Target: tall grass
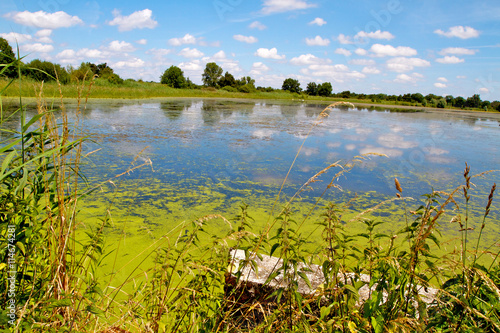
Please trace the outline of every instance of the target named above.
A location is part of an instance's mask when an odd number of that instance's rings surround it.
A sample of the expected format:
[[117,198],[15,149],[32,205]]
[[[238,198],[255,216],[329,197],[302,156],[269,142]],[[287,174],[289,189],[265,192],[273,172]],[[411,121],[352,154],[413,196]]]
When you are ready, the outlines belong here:
[[[463,185],[450,192],[435,191],[423,197],[412,211],[413,200],[404,196],[404,185],[395,179],[396,196],[346,221],[343,214],[353,201],[338,206],[318,198],[313,209],[323,211],[318,220],[311,213],[300,219],[294,213],[294,200],[313,183],[328,177],[323,194],[338,188],[336,180],[370,156],[360,156],[346,163],[337,162],[313,175],[295,195],[284,203],[277,197],[266,228],[254,231],[250,207],[242,203],[240,214],[231,219],[215,214],[180,224],[138,253],[137,259],[154,258],[153,264],[145,268],[136,264],[124,281],[116,277],[121,268],[116,257],[111,274],[104,275],[102,265],[105,258],[113,255],[105,236],[111,217],[104,211],[101,223],[93,228],[81,242],[77,212],[79,200],[94,189],[87,187],[80,169],[85,139],[80,133],[78,123],[70,124],[64,105],[67,87],[57,85],[62,107],[55,111],[44,99],[45,85],[36,88],[38,114],[27,120],[23,101],[25,85],[19,81],[21,129],[9,132],[10,139],[1,143],[0,216],[2,244],[0,273],[2,289],[0,326],[7,331],[68,332],[414,332],[500,332],[499,245],[481,246],[481,236],[495,223],[488,218],[494,203],[495,184],[491,189],[480,221],[469,214],[473,179],[470,168],[466,166]],[[403,226],[395,235],[378,232],[385,222],[370,217],[371,212],[391,201],[403,201],[408,208],[400,218]],[[436,257],[432,250],[441,243],[440,224],[450,209],[454,212],[453,222],[463,235],[459,248],[445,257]],[[259,269],[255,256],[274,255],[280,259],[262,287],[247,284],[245,271]],[[299,292],[299,284],[312,285],[308,275],[312,267],[319,267],[321,284],[311,293]],[[312,236],[303,230],[304,224],[316,224],[321,236],[314,251],[308,251],[304,245]],[[82,109],[91,90],[88,84],[79,84],[72,93],[77,99],[76,114]],[[231,248],[244,249],[245,257],[236,268],[229,268]],[[222,222],[227,226],[225,235],[209,234],[207,226]],[[331,105],[321,113],[311,130],[333,111],[337,105]],[[361,222],[365,227],[364,233],[352,233],[349,226]],[[480,225],[477,240],[470,239],[473,225]],[[11,272],[15,268],[13,296],[8,293],[11,287]],[[14,319],[9,319],[11,299],[15,304]],[[10,117],[2,111],[2,124]],[[465,206],[460,205],[459,196],[464,196]],[[8,261],[11,251],[16,265]],[[140,166],[131,166],[128,173]],[[424,292],[434,288],[430,295]]]

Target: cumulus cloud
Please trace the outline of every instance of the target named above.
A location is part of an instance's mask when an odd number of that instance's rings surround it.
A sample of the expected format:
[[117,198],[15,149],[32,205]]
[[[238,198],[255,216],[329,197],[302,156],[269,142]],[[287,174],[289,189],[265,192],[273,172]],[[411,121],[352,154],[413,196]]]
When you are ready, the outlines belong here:
[[445,82],[445,83],[449,81],[444,77],[439,77],[437,80],[441,82]]
[[463,55],[475,55],[476,52],[478,52],[478,50],[464,48],[456,47],[449,47],[451,48],[446,48],[440,51],[439,54],[444,55],[452,54]]
[[380,74],[381,72],[380,70],[375,67],[368,66],[363,68],[362,73],[369,74]]
[[372,66],[376,64],[376,63],[374,60],[370,59],[354,59],[349,61],[349,64],[355,65],[366,66]]
[[137,40],[136,43],[141,45],[145,45],[147,44],[147,40],[145,39],[139,39],[141,40]]
[[200,51],[195,48],[191,49],[192,48],[183,48],[179,53],[179,55],[184,57],[187,58],[200,58],[204,56],[204,53]]
[[268,49],[266,48],[259,48],[255,54],[256,56],[268,59],[282,60],[286,58],[286,56],[284,55],[279,55],[277,49],[275,48]]
[[252,36],[234,35],[233,38],[238,41],[250,44],[258,42],[258,40],[257,38]]
[[316,38],[306,38],[306,44],[309,46],[327,46],[330,44],[330,40],[327,38],[323,39],[322,37],[318,36],[314,37]]
[[446,57],[436,59],[436,62],[444,64],[455,64],[462,63],[466,60],[462,59],[461,59],[455,56],[444,56]]
[[465,39],[474,38],[478,37],[480,33],[475,29],[471,27],[467,26],[455,26],[450,28],[449,29],[449,30],[445,32],[444,30],[438,29],[434,31],[436,34],[444,36],[450,38],[456,37],[461,39]]
[[352,55],[352,53],[348,50],[343,48],[339,48],[335,50],[335,53],[338,54],[343,55],[347,57]]
[[262,12],[265,15],[290,11],[307,9],[308,8],[316,7],[316,5],[307,2],[302,0],[264,0]]
[[310,76],[319,77],[328,80],[330,80],[341,83],[346,80],[357,79],[362,79],[366,77],[366,75],[357,71],[350,71],[346,65],[340,64],[331,65],[325,64],[312,64],[307,69],[301,70],[302,73]]
[[437,88],[441,88],[439,89],[446,88],[447,88],[447,85],[443,83],[439,82],[435,83],[434,82],[434,86]]
[[362,56],[364,56],[368,54],[368,50],[367,52],[366,50],[361,48],[357,48],[355,51],[356,54]]
[[328,23],[323,19],[318,17],[319,18],[315,18],[313,21],[309,22],[309,25],[315,25],[322,26]]
[[339,34],[337,38],[340,44],[354,44],[354,43],[350,37],[343,34]]
[[372,39],[379,39],[390,40],[396,37],[390,33],[391,32],[378,30],[374,32],[369,32],[361,31],[356,34],[354,38],[358,38],[363,39],[367,38]]
[[169,44],[175,46],[180,46],[186,44],[196,44],[197,40],[196,37],[195,37],[188,33],[184,37],[180,38],[173,38],[169,40]]
[[394,81],[394,82],[399,83],[408,84],[412,84],[417,83],[415,82],[423,77],[423,76],[417,73],[413,73],[411,76],[406,74],[399,74]]
[[21,44],[32,40],[32,36],[27,34],[23,34],[12,32],[8,33],[0,33],[0,37],[1,37],[7,40],[10,44],[14,44],[18,43]]
[[128,67],[129,68],[139,68],[144,66],[145,64],[146,63],[142,60],[138,58],[133,58],[133,59],[126,61],[120,61],[114,64],[113,67],[120,68]]
[[122,53],[129,52],[134,52],[136,49],[133,45],[127,42],[123,41],[121,41],[121,42],[116,40],[109,43],[108,50],[112,52]]
[[118,31],[129,31],[135,29],[143,29],[145,28],[154,29],[159,23],[152,18],[152,11],[149,9],[143,9],[145,10],[135,12],[128,16],[122,16],[119,10],[114,10],[113,13],[114,19],[107,24],[114,26],[118,26]]
[[249,25],[249,26],[250,29],[254,29],[263,30],[267,29],[267,26],[266,26],[260,22],[259,21],[255,21],[253,22]]
[[4,17],[13,21],[21,25],[30,26],[39,28],[44,29],[52,29],[65,28],[77,25],[83,24],[83,22],[80,18],[76,16],[72,16],[62,11],[60,11],[53,13],[48,13],[43,11],[33,12],[25,11],[23,12],[12,12],[5,15]]
[[417,52],[415,49],[408,47],[401,46],[395,47],[391,45],[374,44],[370,49],[370,50],[373,54],[373,56],[378,57],[392,56],[393,57],[402,57],[413,56],[417,54]]
[[77,64],[83,60],[94,59],[102,59],[110,54],[108,52],[104,52],[100,50],[96,49],[91,49],[85,48],[77,51],[70,49],[66,49],[60,52],[56,56],[56,58],[59,59],[59,62],[69,64]]
[[429,61],[423,59],[417,58],[395,57],[387,61],[387,68],[392,71],[397,72],[405,72],[413,70],[416,67],[428,67],[431,65]]
[[36,32],[35,35],[37,37],[37,41],[40,43],[50,44],[54,42],[53,41],[50,37],[52,33],[52,30],[50,29],[43,29]]
[[193,61],[185,63],[185,62],[179,64],[179,66],[182,70],[186,71],[190,71],[197,72],[203,69],[200,60],[193,60]]
[[261,75],[266,72],[270,70],[270,68],[263,63],[261,62],[254,62],[252,66],[252,70],[248,73],[251,75]]
[[22,50],[26,52],[43,53],[48,53],[53,51],[54,49],[54,47],[53,46],[48,44],[35,43],[33,44],[26,44],[22,46]]
[[326,64],[332,62],[328,59],[322,59],[315,56],[311,54],[307,54],[303,55],[298,56],[300,57],[291,58],[290,63],[294,65],[305,66],[317,64]]
[[488,88],[484,87],[480,88],[479,87],[479,91],[480,93],[489,94],[490,92],[490,90]]

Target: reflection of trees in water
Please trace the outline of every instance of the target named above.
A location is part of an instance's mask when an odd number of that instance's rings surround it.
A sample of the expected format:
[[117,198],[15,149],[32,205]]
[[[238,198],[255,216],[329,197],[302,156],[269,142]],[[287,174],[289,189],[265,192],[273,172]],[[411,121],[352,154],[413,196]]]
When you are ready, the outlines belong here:
[[217,101],[211,100],[204,100],[201,108],[202,118],[204,123],[208,125],[212,125],[218,123],[220,120],[221,116],[219,111],[217,107]]
[[299,109],[296,107],[298,106],[289,105],[291,106],[282,105],[277,107],[281,108],[280,109],[281,114],[286,118],[294,118],[297,116]]
[[231,101],[208,100],[204,100],[201,108],[202,116],[204,123],[209,124],[214,124],[220,121],[221,117],[227,118],[233,115],[234,112],[237,112],[243,115],[247,115],[253,112],[254,103]]
[[183,100],[181,101],[174,101],[164,102],[160,103],[160,107],[163,111],[166,117],[170,119],[171,120],[176,120],[180,118],[182,114],[182,112],[188,109],[192,106],[193,102],[192,100]]
[[305,110],[305,112],[306,116],[310,118],[314,118],[318,117],[320,113],[324,110],[325,107],[320,105],[315,106],[309,105],[308,105]]

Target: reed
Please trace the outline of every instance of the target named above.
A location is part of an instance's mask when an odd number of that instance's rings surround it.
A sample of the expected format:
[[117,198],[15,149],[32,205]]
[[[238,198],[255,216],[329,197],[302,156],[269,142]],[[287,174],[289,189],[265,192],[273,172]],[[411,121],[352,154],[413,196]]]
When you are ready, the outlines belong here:
[[[396,195],[347,219],[344,213],[357,199],[337,205],[323,200],[327,191],[341,191],[336,181],[371,156],[358,156],[346,163],[336,162],[317,172],[288,200],[281,202],[281,191],[277,195],[265,229],[254,230],[250,207],[242,203],[240,213],[230,219],[218,214],[211,214],[182,223],[150,244],[129,261],[121,264],[115,253],[110,274],[104,274],[103,265],[106,258],[113,255],[110,248],[124,245],[107,243],[107,231],[113,228],[110,212],[103,212],[102,220],[83,236],[77,211],[81,200],[105,183],[115,184],[122,175],[153,163],[134,164],[122,173],[90,188],[80,170],[85,139],[80,129],[79,116],[71,125],[63,97],[74,96],[77,100],[76,115],[85,108],[87,98],[107,86],[100,86],[92,80],[77,85],[68,96],[66,86],[38,85],[29,94],[24,89],[29,84],[20,79],[6,84],[0,92],[0,97],[18,83],[21,120],[20,131],[5,131],[10,138],[0,144],[0,215],[2,245],[0,272],[2,290],[9,290],[11,283],[8,263],[10,243],[14,248],[17,271],[13,299],[5,291],[0,296],[2,305],[15,300],[15,319],[7,322],[8,308],[2,307],[0,328],[16,332],[300,332],[454,332],[473,331],[500,332],[500,269],[498,263],[500,253],[495,243],[485,248],[481,244],[482,237],[493,224],[489,213],[495,204],[495,183],[487,196],[484,213],[478,222],[470,212],[474,178],[468,165],[464,171],[465,184],[447,192],[434,191],[418,200],[403,196],[404,184],[395,178]],[[226,285],[228,275],[243,283],[248,276],[243,273],[247,267],[258,271],[254,254],[276,256],[280,259],[261,290],[254,290],[256,297],[247,299],[243,291]],[[462,234],[460,250],[441,257],[434,256],[433,250],[441,244],[440,224],[450,209],[456,213],[453,219]],[[374,218],[371,213],[395,201],[402,201],[405,207],[401,220],[403,228],[394,234],[380,233],[385,221]],[[311,209],[322,211],[318,219],[311,211],[300,219],[295,216],[295,202],[311,185],[325,179],[324,188]],[[312,264],[318,264],[324,282],[311,294],[299,293],[299,284],[313,285],[307,275]],[[228,269],[231,247],[245,250],[246,257],[238,267]],[[303,228],[309,224],[316,225],[320,238],[315,249],[309,250],[304,244],[312,235]],[[26,120],[24,96],[37,96],[37,115]],[[340,105],[334,104],[326,108],[311,126],[309,133],[326,117]],[[224,223],[225,234],[211,234],[208,229],[212,223]],[[471,234],[473,225],[479,225],[478,239],[472,247]],[[56,96],[62,106],[56,110],[45,99]],[[299,149],[284,179],[282,189],[300,153]],[[10,116],[2,107],[0,121],[2,125]],[[275,288],[268,287],[278,277],[284,282]],[[353,232],[355,224],[364,226],[364,232]],[[123,271],[129,272],[124,280],[116,277]],[[158,92],[165,93],[168,89],[160,86]],[[462,194],[465,201],[463,206],[458,199]]]

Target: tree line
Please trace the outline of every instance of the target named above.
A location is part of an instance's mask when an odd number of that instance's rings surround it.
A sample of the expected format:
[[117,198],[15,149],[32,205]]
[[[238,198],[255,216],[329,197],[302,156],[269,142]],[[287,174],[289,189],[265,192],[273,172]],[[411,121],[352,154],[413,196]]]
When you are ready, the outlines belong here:
[[[248,75],[237,79],[228,71],[224,72],[222,68],[214,62],[206,63],[202,78],[203,85],[197,85],[184,75],[183,71],[178,66],[172,66],[165,70],[160,79],[161,83],[177,89],[220,89],[225,91],[246,93],[284,91],[300,95],[297,97],[314,96],[359,100],[380,103],[385,101],[399,104],[427,106],[441,108],[449,107],[460,108],[469,108],[500,111],[500,101],[482,101],[479,94],[466,98],[460,96],[456,97],[449,95],[444,97],[432,94],[424,95],[417,93],[399,95],[354,93],[350,91],[344,91],[334,94],[331,82],[318,83],[309,81],[304,91],[297,79],[287,78],[283,81],[281,89],[276,89],[269,87],[255,86],[255,80]],[[120,85],[128,81],[135,81],[131,79],[123,80],[107,63],[97,64],[82,62],[79,67],[67,66],[66,68],[56,63],[36,59],[25,64],[21,62],[20,70],[22,75],[37,81],[42,81],[46,82],[58,80],[61,84],[67,84],[73,81],[79,82],[97,77],[102,81],[115,85]],[[17,61],[17,57],[6,39],[0,37],[0,76],[15,78],[19,75],[16,66],[4,66]]]

